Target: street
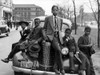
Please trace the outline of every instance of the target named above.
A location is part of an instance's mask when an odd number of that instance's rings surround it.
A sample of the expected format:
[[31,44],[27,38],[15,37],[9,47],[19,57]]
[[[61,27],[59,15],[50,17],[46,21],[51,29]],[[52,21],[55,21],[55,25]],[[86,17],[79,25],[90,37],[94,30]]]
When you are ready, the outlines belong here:
[[[20,36],[18,32],[19,31],[11,31],[11,32],[8,37],[1,37],[0,35],[0,60],[6,58],[10,51],[11,51],[11,47],[12,43],[17,42],[19,40]],[[11,65],[13,64],[11,62],[7,63],[2,63],[4,62],[0,61],[0,75],[13,75],[13,71]]]
[[[18,30],[13,30],[15,31],[11,31],[8,37],[6,37],[0,36],[0,60],[6,58],[10,52],[11,50],[12,43],[16,42],[20,39],[20,35]],[[6,63],[2,63],[4,62],[0,61],[0,75],[15,75],[13,73],[12,66],[12,62]],[[100,57],[99,59],[100,55],[100,51],[98,49],[95,54],[92,56],[93,60],[94,67],[96,74],[96,75],[100,75],[100,64],[99,66],[100,62]]]

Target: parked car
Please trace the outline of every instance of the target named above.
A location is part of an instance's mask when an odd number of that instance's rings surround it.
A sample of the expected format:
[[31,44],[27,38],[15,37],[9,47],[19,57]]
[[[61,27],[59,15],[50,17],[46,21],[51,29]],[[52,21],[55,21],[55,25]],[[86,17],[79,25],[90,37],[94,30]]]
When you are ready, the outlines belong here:
[[[20,52],[16,54],[13,58],[12,63],[13,64],[12,67],[14,71],[14,74],[17,75],[55,75],[55,73],[53,69],[54,62],[55,58],[55,50],[52,49],[52,47],[48,48],[50,47],[46,46],[46,49],[45,50],[41,48],[37,50],[35,50],[33,49],[34,52],[34,53],[38,53],[38,55],[37,59],[34,60],[27,55],[27,53],[24,53]],[[76,66],[76,73],[74,74],[70,74],[69,65],[69,60],[70,59],[66,58],[66,56],[68,52],[69,51],[64,51],[63,49],[62,53],[63,57],[63,61],[64,67],[66,74],[64,75],[78,75],[78,64],[74,65]],[[71,26],[71,24],[69,20],[67,20],[63,19],[63,31],[61,32],[64,32],[65,28],[66,26],[66,28]],[[44,22],[45,17],[37,17],[40,18],[41,22],[40,26],[42,26],[43,28]],[[46,44],[42,44],[42,46],[47,45],[48,45],[48,42],[44,43]],[[33,48],[28,48],[27,50],[29,50]],[[34,27],[34,23],[33,26],[31,27]]]
[[5,21],[6,20],[0,20],[0,35],[3,34],[5,34],[7,37],[9,34],[10,30]]

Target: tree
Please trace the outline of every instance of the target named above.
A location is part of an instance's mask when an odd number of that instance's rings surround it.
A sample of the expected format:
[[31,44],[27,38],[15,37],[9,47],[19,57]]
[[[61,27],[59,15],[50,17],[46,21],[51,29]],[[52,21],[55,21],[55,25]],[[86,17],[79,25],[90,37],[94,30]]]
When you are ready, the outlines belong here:
[[96,22],[97,20],[98,26],[98,35],[97,39],[98,47],[100,47],[100,1],[98,0],[94,0],[98,8],[98,18],[97,15],[93,9],[92,2],[91,4],[91,0],[89,0],[89,1],[91,8],[92,11],[94,15]]
[[97,39],[98,43],[98,47],[100,48],[100,5],[99,0],[97,0],[98,8],[98,41]]
[[80,7],[80,8],[79,12],[81,25],[83,25],[84,13],[84,8],[82,4]]
[[74,9],[74,17],[75,29],[75,34],[77,34],[77,29],[76,18],[76,9],[75,0],[72,0]]
[[[66,18],[72,20],[73,18],[74,11],[72,10],[72,6],[67,3],[66,5],[62,5],[62,6],[58,4],[57,5],[59,8],[59,16],[63,18]],[[66,1],[68,2],[69,0]]]

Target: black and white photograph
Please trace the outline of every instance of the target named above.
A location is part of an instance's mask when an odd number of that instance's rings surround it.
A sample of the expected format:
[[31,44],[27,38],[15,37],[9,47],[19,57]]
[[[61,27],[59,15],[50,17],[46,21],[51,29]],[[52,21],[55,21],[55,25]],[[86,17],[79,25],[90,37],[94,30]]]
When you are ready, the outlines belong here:
[[0,0],[0,75],[100,75],[100,0]]

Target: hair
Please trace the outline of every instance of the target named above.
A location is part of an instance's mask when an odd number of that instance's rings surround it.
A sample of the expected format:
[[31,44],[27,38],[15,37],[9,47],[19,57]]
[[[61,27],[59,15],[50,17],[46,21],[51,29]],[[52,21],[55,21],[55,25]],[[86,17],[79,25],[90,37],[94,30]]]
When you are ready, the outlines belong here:
[[58,9],[59,9],[57,5],[53,5],[52,7],[52,11],[55,7]]
[[91,28],[88,26],[86,26],[84,30],[87,31],[85,30],[90,30],[91,32]]
[[71,28],[66,28],[65,33],[69,30],[70,31],[72,31]]

